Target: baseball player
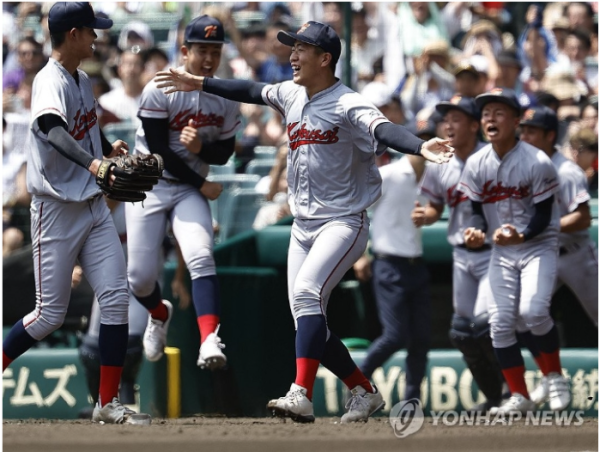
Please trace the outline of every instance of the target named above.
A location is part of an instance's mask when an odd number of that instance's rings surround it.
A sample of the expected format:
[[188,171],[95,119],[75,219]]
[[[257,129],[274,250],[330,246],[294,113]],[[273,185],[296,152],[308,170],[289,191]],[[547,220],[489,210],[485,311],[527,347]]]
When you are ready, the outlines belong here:
[[[132,293],[151,313],[143,340],[145,353],[149,361],[157,361],[163,355],[167,333],[173,310],[172,303],[163,299],[157,279],[160,273],[160,251],[167,220],[171,223],[174,235],[178,242],[192,280],[192,300],[196,312],[201,341],[197,363],[201,368],[218,369],[227,364],[218,330],[220,319],[219,291],[213,254],[213,233],[212,218],[208,201],[216,199],[222,193],[223,185],[206,180],[210,164],[225,164],[234,151],[236,132],[240,124],[238,104],[207,93],[191,92],[168,96],[151,81],[145,87],[141,97],[139,114],[142,124],[137,131],[135,153],[156,153],[163,156],[165,165],[164,177],[147,197],[144,204],[129,204],[125,207],[128,236],[128,279]],[[214,18],[204,15],[194,19],[185,27],[184,44],[181,48],[185,70],[200,76],[212,77],[219,66],[224,38],[223,25]]]
[[487,309],[487,302],[490,295],[488,276],[488,266],[491,254],[492,231],[488,229],[484,245],[478,248],[467,248],[463,235],[472,214],[470,201],[457,187],[459,181],[467,160],[484,146],[478,139],[480,113],[473,98],[456,95],[450,101],[438,103],[435,109],[444,116],[444,131],[451,145],[455,150],[455,158],[446,165],[427,165],[421,185],[421,194],[428,198],[428,203],[425,207],[417,204],[412,214],[413,223],[418,227],[432,224],[440,219],[446,204],[449,208],[448,241],[453,247],[453,315],[449,334],[452,343],[461,353],[479,388],[487,398],[483,404],[474,407],[473,411],[484,412],[501,403],[503,379],[490,339]]
[[524,363],[515,333],[517,320],[520,316],[532,334],[541,353],[544,373],[548,378],[551,410],[561,410],[567,407],[570,401],[568,382],[563,376],[560,362],[558,333],[550,314],[550,303],[557,270],[559,218],[557,209],[553,208],[555,195],[559,189],[558,175],[551,161],[544,152],[516,139],[516,131],[519,125],[521,109],[516,94],[510,89],[496,88],[475,98],[482,115],[481,125],[490,143],[467,160],[460,181],[460,189],[471,199],[473,212],[469,228],[464,231],[465,244],[475,249],[484,245],[487,229],[493,230],[493,246],[489,269],[489,280],[493,295],[488,308],[490,319],[492,342],[505,379],[512,396],[496,410],[501,414],[532,411],[536,405],[529,397],[524,378]]
[[372,104],[342,84],[333,74],[341,52],[341,42],[332,27],[309,20],[296,33],[279,32],[277,36],[281,43],[293,47],[290,59],[293,71],[293,80],[271,85],[239,80],[220,80],[195,76],[179,69],[159,72],[156,79],[167,92],[200,90],[234,100],[270,106],[280,112],[285,119],[289,141],[288,166],[288,195],[292,213],[295,217],[288,255],[288,294],[296,328],[296,379],[286,396],[270,401],[266,407],[275,413],[302,422],[314,422],[312,390],[320,362],[341,379],[353,392],[341,422],[364,421],[384,405],[382,396],[357,367],[339,338],[328,330],[325,315],[330,293],[346,272],[363,253],[367,244],[369,224],[365,210],[381,195],[381,178],[374,159],[376,152],[382,153],[387,146],[407,153],[418,154],[437,163],[447,162],[453,153],[444,141],[436,139],[424,142],[409,133],[401,126],[392,124]]
[[[585,175],[581,168],[558,152],[555,147],[558,131],[558,120],[555,112],[547,107],[536,107],[526,110],[521,120],[521,140],[544,151],[552,161],[558,174],[560,189],[557,195],[560,220],[558,271],[554,292],[563,284],[567,285],[575,294],[588,315],[597,327],[598,321],[598,264],[596,248],[589,235],[588,229],[591,223],[591,216],[588,202],[590,198]],[[531,394],[532,401],[539,404],[544,403],[549,397],[549,383],[548,378],[545,374],[540,384]]]
[[35,310],[14,325],[3,344],[3,369],[37,342],[61,326],[64,320],[70,296],[72,271],[77,259],[96,295],[101,309],[101,324],[99,329],[100,369],[99,398],[93,412],[93,421],[109,423],[134,423],[138,415],[123,406],[117,397],[119,384],[127,348],[128,326],[128,293],[125,262],[116,230],[95,178],[104,157],[117,155],[127,144],[120,140],[110,145],[97,124],[96,105],[88,75],[77,69],[82,59],[93,56],[96,34],[93,29],[109,29],[113,21],[96,17],[89,3],[54,3],[49,12],[48,21],[52,45],[52,54],[48,63],[35,77],[32,94],[31,151],[27,172],[28,191],[32,194],[31,211],[31,225],[37,301]]

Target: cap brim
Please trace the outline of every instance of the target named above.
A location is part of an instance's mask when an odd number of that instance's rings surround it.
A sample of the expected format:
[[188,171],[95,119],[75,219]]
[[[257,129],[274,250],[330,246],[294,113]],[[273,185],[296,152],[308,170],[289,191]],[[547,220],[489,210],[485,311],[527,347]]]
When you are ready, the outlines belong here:
[[301,35],[291,32],[279,31],[277,37],[278,40],[283,44],[290,47],[293,47],[296,41],[300,41],[314,46],[318,46],[315,42]]
[[452,110],[458,110],[464,113],[468,116],[473,118],[479,121],[479,116],[475,116],[470,112],[461,106],[448,102],[441,102],[436,105],[435,108],[440,114],[444,115],[448,112]]
[[225,39],[221,40],[207,40],[194,39],[190,40],[186,40],[186,42],[193,43],[197,43],[216,44],[227,44],[230,42],[229,41]]
[[479,108],[480,112],[486,104],[494,102],[502,103],[517,110],[519,113],[522,111],[522,107],[519,105],[518,107],[511,102],[506,97],[502,97],[494,94],[490,94],[488,95],[484,94],[478,96],[475,101],[478,108]]
[[113,20],[99,17],[95,17],[93,21],[88,25],[86,25],[86,27],[94,29],[110,29],[113,25]]

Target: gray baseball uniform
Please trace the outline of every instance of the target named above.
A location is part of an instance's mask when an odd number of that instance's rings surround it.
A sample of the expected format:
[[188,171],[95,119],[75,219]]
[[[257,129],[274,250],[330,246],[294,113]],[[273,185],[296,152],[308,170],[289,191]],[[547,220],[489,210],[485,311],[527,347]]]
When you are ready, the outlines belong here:
[[[164,178],[149,193],[144,203],[128,204],[126,208],[128,239],[128,277],[132,292],[139,297],[148,296],[154,289],[160,270],[159,250],[165,233],[167,218],[170,222],[192,279],[217,274],[212,254],[213,240],[212,218],[208,201],[197,189],[190,185],[177,183],[175,177],[165,171]],[[208,175],[209,165],[202,161],[201,156],[188,151],[180,141],[181,131],[192,120],[202,141],[211,142],[232,138],[240,126],[239,104],[205,92],[178,92],[167,96],[152,80],[144,89],[140,104],[139,116],[143,118],[169,118],[169,152],[175,152],[190,168],[204,177]],[[135,153],[149,153],[143,128],[139,127],[136,137]]]
[[128,296],[125,260],[119,244],[118,236],[109,211],[92,174],[88,171],[60,155],[48,142],[47,137],[39,128],[37,119],[44,114],[56,114],[63,119],[71,136],[97,159],[102,159],[101,137],[96,114],[96,105],[90,81],[84,72],[79,71],[79,85],[60,63],[51,58],[35,78],[32,91],[31,153],[27,170],[27,187],[32,194],[31,213],[31,225],[34,263],[38,270],[35,274],[37,303],[35,311],[24,317],[25,328],[33,338],[40,340],[62,325],[66,313],[71,291],[71,273],[78,260],[99,301],[102,324],[119,325],[128,323]]
[[[590,318],[597,326],[598,322],[598,264],[596,248],[590,237],[588,229],[571,233],[560,233],[559,242],[558,276],[555,291],[563,284],[567,285],[575,294]],[[566,158],[559,152],[555,152],[551,159],[558,173],[560,186],[558,201],[560,217],[567,215],[577,209],[579,205],[588,202],[590,198],[587,188],[587,183],[585,175],[579,166]]]
[[[453,247],[453,304],[454,312],[461,317],[472,318],[486,311],[490,291],[487,273],[489,261],[491,254],[491,241],[492,229],[488,230],[486,240],[485,249],[477,252],[469,251],[464,244],[464,232],[472,215],[471,204],[468,197],[457,188],[462,173],[466,162],[455,156],[447,165],[427,165],[420,188],[421,192],[431,203],[439,205],[448,205],[449,209],[448,230],[448,241]],[[474,151],[477,152],[486,144],[478,142]]]
[[[490,284],[494,295],[489,307],[492,340],[495,348],[506,348],[516,343],[515,329],[519,314],[534,335],[540,336],[549,332],[554,325],[549,313],[550,304],[557,271],[559,217],[557,209],[553,209],[551,222],[546,229],[533,239],[518,245],[493,247],[489,270]],[[512,224],[520,233],[527,227],[535,211],[534,205],[555,194],[559,188],[557,173],[549,158],[540,150],[524,142],[519,142],[501,160],[490,144],[468,159],[460,181],[460,187],[471,200],[483,203],[484,209],[494,207],[500,224]],[[495,230],[498,225],[488,224],[489,229]],[[493,219],[494,215],[486,215],[486,219]]]
[[285,118],[289,141],[288,168],[289,204],[296,219],[293,226],[288,258],[288,286],[291,308],[295,321],[301,316],[326,314],[327,303],[331,292],[346,272],[365,251],[369,235],[369,222],[365,210],[381,196],[381,178],[375,162],[375,153],[384,151],[386,147],[375,140],[374,131],[377,126],[388,121],[377,109],[339,81],[329,88],[316,94],[309,100],[304,87],[290,81],[263,87],[262,95],[265,102],[280,112]]

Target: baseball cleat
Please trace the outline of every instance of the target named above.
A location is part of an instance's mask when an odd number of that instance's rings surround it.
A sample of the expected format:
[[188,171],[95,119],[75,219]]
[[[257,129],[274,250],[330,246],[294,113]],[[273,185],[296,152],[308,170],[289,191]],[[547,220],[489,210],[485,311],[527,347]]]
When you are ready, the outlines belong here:
[[549,384],[547,376],[543,376],[540,381],[538,385],[534,390],[530,392],[530,399],[537,405],[541,405],[547,401],[549,396]]
[[267,405],[267,409],[271,410],[274,416],[287,417],[291,418],[293,421],[305,423],[311,423],[315,421],[313,405],[306,395],[306,389],[292,382],[290,389],[285,396],[269,401]]
[[164,349],[166,345],[168,328],[173,314],[173,306],[168,300],[162,300],[168,311],[168,317],[164,322],[153,318],[150,315],[143,339],[144,351],[147,359],[152,362],[158,361],[164,355]]
[[92,422],[96,423],[115,424],[151,425],[151,416],[143,413],[138,413],[122,405],[118,398],[114,397],[111,402],[102,407],[97,403],[93,411],[92,418]]
[[225,344],[222,344],[221,339],[217,334],[220,328],[220,324],[213,333],[209,334],[205,340],[201,345],[197,362],[197,366],[203,369],[216,370],[224,367],[227,363],[227,358],[221,350],[225,348]]
[[358,422],[367,422],[369,416],[386,406],[383,398],[375,385],[373,385],[374,393],[369,393],[361,386],[357,386],[350,391],[352,395],[345,406],[348,411],[342,416],[341,421],[343,423]]
[[497,411],[497,408],[501,405],[502,401],[501,399],[495,399],[493,400],[487,400],[481,403],[474,406],[468,411],[475,414],[484,414],[492,411]]
[[571,394],[569,388],[569,381],[559,373],[554,372],[547,375],[548,381],[549,397],[548,395],[550,409],[554,411],[560,411],[567,408],[571,400]]
[[505,415],[519,412],[522,414],[535,411],[536,407],[535,403],[529,399],[518,393],[514,393],[511,397],[495,410],[490,410],[490,414],[495,415]]

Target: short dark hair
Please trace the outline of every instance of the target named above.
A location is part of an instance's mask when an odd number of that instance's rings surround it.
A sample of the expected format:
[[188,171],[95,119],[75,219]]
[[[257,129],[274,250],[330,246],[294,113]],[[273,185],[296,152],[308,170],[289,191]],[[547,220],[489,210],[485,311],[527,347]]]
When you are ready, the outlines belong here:
[[573,36],[583,42],[588,51],[591,47],[591,40],[589,34],[586,30],[580,29],[574,29],[576,30],[571,30],[568,32],[568,36]]
[[69,32],[60,32],[56,33],[51,33],[50,35],[51,45],[52,49],[56,49],[60,47],[66,40],[66,34]]
[[[333,54],[329,66],[333,74],[335,74],[336,67],[337,63],[338,62],[333,59]],[[323,48],[316,46],[312,46],[315,47],[315,50],[319,55],[324,53],[328,53],[330,52],[326,52]]]
[[579,5],[584,7],[588,16],[588,17],[593,18],[594,16],[594,12],[592,7],[590,3],[584,2],[571,2],[564,6],[564,14],[567,15],[568,13],[569,8],[573,5]]
[[560,105],[560,101],[553,95],[545,91],[538,91],[534,93],[534,95],[536,100],[538,104],[548,107],[556,111]]

